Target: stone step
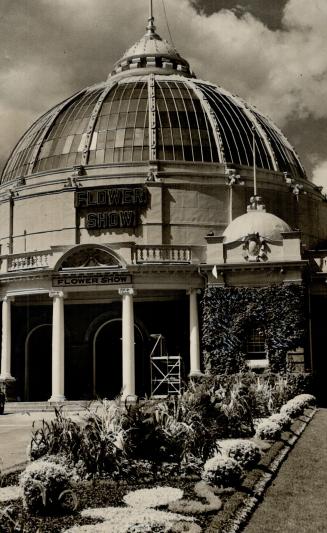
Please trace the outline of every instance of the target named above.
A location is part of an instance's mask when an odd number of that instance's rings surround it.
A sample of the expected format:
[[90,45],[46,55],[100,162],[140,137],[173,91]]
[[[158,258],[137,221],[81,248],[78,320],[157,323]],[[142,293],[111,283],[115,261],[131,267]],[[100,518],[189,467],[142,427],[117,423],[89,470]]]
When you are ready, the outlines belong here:
[[88,408],[92,403],[92,408],[96,407],[99,402],[92,402],[84,400],[78,401],[68,401],[57,403],[50,403],[46,401],[42,402],[6,402],[5,407],[5,413],[33,412],[53,411],[55,407],[61,407],[65,413],[66,412],[79,411]]

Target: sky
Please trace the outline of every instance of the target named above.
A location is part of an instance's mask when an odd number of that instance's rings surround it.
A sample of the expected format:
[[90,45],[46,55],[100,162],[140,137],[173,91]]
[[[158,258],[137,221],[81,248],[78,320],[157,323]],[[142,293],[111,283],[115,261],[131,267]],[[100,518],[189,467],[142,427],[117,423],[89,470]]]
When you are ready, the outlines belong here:
[[[300,156],[310,178],[317,184],[327,186],[327,0],[153,0],[158,33],[169,41],[169,33],[163,7],[164,3],[173,43],[182,56],[188,60],[199,78],[213,82],[238,95],[272,118],[283,131]],[[33,121],[54,105],[84,87],[105,79],[115,63],[129,46],[141,37],[144,31],[148,14],[148,0],[0,0],[0,169],[18,139]]]

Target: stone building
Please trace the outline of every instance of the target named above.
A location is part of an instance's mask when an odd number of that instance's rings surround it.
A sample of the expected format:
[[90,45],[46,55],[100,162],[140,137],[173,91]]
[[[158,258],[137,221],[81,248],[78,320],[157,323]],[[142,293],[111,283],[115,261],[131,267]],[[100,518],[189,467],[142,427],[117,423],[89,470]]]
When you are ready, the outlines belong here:
[[[300,368],[323,370],[321,347],[327,341],[323,322],[327,265],[323,249],[326,238],[327,206],[320,189],[309,181],[295,151],[279,129],[268,118],[236,96],[210,82],[199,80],[179,53],[157,34],[151,12],[145,35],[118,60],[106,81],[83,89],[47,112],[30,127],[12,152],[2,174],[0,189],[0,286],[2,301],[1,379],[11,398],[29,401],[114,397],[122,391],[124,396],[177,393],[184,379],[204,371],[202,328],[203,317],[199,305],[202,293],[208,289],[303,286],[305,334],[302,342],[293,339],[286,354]],[[248,320],[241,350],[247,365],[261,372],[270,367],[270,354],[265,341],[265,324],[260,325],[257,314],[253,324]],[[217,339],[222,334],[216,327]]]

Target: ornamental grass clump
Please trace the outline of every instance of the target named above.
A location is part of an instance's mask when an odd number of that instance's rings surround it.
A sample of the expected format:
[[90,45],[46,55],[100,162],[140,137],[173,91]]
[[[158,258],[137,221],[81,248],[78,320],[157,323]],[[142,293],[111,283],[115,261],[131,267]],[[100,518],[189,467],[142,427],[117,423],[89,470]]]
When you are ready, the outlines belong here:
[[49,422],[43,420],[41,427],[33,431],[28,453],[30,459],[34,460],[51,455],[60,455],[66,458],[68,463],[78,466],[78,470],[87,472],[91,476],[106,474],[113,474],[119,470],[120,463],[124,456],[125,433],[121,425],[120,416],[115,402],[104,401],[97,411],[88,411],[84,426],[80,425],[64,415],[61,409],[55,409],[55,418]]
[[210,484],[222,487],[234,487],[240,484],[243,476],[243,469],[237,461],[224,455],[215,455],[215,456],[207,460],[204,466],[202,474],[202,479]]
[[[71,485],[69,472],[63,466],[51,462],[38,460],[30,464],[20,476],[20,487],[24,506],[30,513],[45,513],[43,514],[57,513],[74,509],[76,505],[75,497]],[[70,504],[66,503],[70,500],[73,506],[69,509]]]
[[237,461],[244,469],[248,469],[252,467],[260,461],[261,457],[261,451],[259,447],[253,442],[249,440],[245,439],[231,439],[224,441],[219,441],[218,445],[222,454],[227,456]]
[[264,440],[275,441],[280,439],[282,429],[280,425],[273,421],[268,418],[259,423],[256,429],[256,435],[255,433],[256,438],[258,438]]
[[80,426],[69,418],[65,416],[61,409],[55,409],[55,418],[49,422],[43,420],[40,428],[34,430],[34,422],[31,443],[28,450],[28,457],[32,460],[36,460],[46,455],[50,455],[62,453],[74,459],[78,460],[80,453],[81,444],[84,436]]

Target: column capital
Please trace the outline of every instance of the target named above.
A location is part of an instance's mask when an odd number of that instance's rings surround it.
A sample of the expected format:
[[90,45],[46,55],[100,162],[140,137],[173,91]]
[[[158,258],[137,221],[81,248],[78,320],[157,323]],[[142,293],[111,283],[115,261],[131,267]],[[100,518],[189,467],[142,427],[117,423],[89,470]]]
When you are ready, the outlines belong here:
[[52,298],[56,297],[61,298],[66,298],[66,294],[62,291],[58,290],[50,290],[49,293],[49,297]]
[[124,295],[128,295],[132,296],[136,294],[136,290],[130,287],[125,287],[127,288],[119,288],[118,291],[119,295],[124,296]]
[[195,293],[196,294],[201,294],[201,289],[197,288],[191,288],[186,291],[187,296],[188,295],[190,295]]
[[4,295],[6,296],[2,296],[0,299],[3,302],[13,302],[15,299],[15,297],[10,295]]

